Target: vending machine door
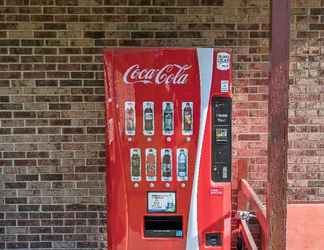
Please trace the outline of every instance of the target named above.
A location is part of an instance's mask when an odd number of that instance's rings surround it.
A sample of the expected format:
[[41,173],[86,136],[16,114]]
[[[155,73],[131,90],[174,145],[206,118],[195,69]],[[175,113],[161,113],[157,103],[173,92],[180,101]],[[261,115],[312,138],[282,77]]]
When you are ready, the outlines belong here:
[[221,49],[193,48],[172,49],[168,48],[140,48],[136,49],[113,49],[105,51],[104,56],[105,69],[106,125],[107,195],[108,250],[167,250],[230,249],[231,173],[231,56],[229,51]]

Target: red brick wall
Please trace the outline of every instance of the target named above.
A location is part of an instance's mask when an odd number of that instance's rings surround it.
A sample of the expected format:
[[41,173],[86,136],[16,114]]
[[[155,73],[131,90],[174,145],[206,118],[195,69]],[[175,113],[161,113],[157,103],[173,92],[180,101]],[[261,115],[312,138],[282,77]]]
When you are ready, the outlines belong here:
[[[103,249],[105,244],[104,131],[102,48],[130,46],[174,46],[231,47],[234,52],[234,149],[235,166],[238,159],[246,161],[249,171],[248,178],[257,190],[262,194],[266,175],[267,153],[267,90],[269,39],[269,2],[263,0],[84,0],[0,0],[0,198],[0,249],[44,249],[48,248],[63,249]],[[324,9],[320,9],[320,1],[312,0],[310,5],[294,9],[292,28],[292,60],[291,81],[289,182],[291,200],[324,200],[323,167],[323,104],[323,83],[321,79],[321,45]]]
[[324,69],[323,58],[324,46],[323,48],[324,25],[324,1],[316,0],[311,1],[295,1],[292,18],[291,37],[291,65],[290,69],[291,81],[290,87],[289,134],[290,147],[288,160],[289,164],[289,172],[288,176],[289,188],[289,197],[291,202],[310,201],[324,201],[324,88],[323,75]]

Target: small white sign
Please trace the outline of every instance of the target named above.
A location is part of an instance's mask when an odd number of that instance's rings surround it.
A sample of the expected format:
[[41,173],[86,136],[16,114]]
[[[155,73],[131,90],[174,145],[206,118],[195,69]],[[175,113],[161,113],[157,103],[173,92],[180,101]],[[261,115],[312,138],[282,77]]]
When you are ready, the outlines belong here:
[[149,192],[148,195],[148,212],[153,213],[172,213],[176,212],[176,196],[175,192]]
[[221,93],[225,93],[229,92],[229,81],[227,80],[221,80]]
[[230,54],[226,52],[221,52],[217,54],[217,69],[223,71],[228,70],[230,66]]

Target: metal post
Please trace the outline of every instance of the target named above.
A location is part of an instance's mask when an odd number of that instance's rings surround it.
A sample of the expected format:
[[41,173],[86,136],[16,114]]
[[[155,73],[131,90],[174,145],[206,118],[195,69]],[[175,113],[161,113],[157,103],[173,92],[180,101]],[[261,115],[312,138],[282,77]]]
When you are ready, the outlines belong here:
[[271,71],[269,89],[269,104],[268,108],[269,120],[268,159],[268,189],[267,197],[268,201],[267,208],[267,214],[269,229],[269,250],[286,250],[286,228],[287,206],[287,172],[288,124],[288,85],[289,63],[289,40],[290,18],[290,0],[272,0],[271,9],[271,21],[272,25],[271,38]]

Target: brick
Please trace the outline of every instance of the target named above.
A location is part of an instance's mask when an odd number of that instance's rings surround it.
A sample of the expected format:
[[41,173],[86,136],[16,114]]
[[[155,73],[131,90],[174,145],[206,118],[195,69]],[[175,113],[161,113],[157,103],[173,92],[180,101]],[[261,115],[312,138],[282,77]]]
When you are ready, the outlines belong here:
[[25,158],[26,155],[25,152],[4,152],[3,154],[3,158]]
[[25,249],[23,248],[27,249],[28,247],[28,243],[26,242],[7,242],[6,245],[6,249]]
[[90,134],[104,134],[105,130],[105,128],[103,127],[88,127],[87,129],[87,133]]
[[223,6],[224,4],[224,0],[202,0],[202,5],[203,5],[212,6],[210,5],[217,6]]
[[1,56],[0,61],[0,63],[14,63],[19,61],[19,57],[17,56]]
[[47,30],[65,30],[67,29],[67,25],[64,23],[45,23],[44,25],[44,29]]
[[31,227],[30,229],[30,233],[39,234],[47,234],[52,232],[51,227]]
[[39,87],[57,87],[59,85],[57,80],[36,80],[36,86]]
[[42,174],[41,177],[41,181],[50,181],[59,180],[63,180],[63,175],[61,174]]
[[104,5],[126,5],[127,1],[128,0],[104,0]]
[[59,5],[66,6],[77,6],[78,4],[78,0],[55,0],[56,5],[61,6]]
[[[54,20],[54,16],[52,15],[32,15],[31,17],[31,21],[34,22],[52,22]],[[37,37],[36,35],[35,37]]]
[[0,128],[0,134],[3,135],[7,135],[11,134],[11,129],[9,128]]
[[19,211],[26,212],[35,212],[39,211],[40,206],[38,205],[19,205],[18,208]]
[[35,128],[14,128],[13,131],[14,134],[35,134],[36,132]]
[[42,205],[42,211],[48,211],[46,212],[50,211],[52,212],[55,211],[64,211],[64,206],[62,205]]
[[63,235],[55,234],[53,235],[41,235],[41,240],[44,241],[63,241]]
[[63,134],[83,134],[84,132],[83,128],[78,127],[74,127],[72,128],[63,128]]
[[[44,62],[44,58],[41,56],[21,56],[21,62],[24,63],[42,63]],[[35,73],[37,74],[38,72],[33,72],[31,73]],[[42,73],[44,72],[39,72],[41,73]]]
[[16,175],[16,181],[38,181],[39,178],[38,175]]
[[19,240],[17,241],[38,241],[40,240],[40,236],[38,235],[18,235],[17,239]]
[[10,46],[19,46],[20,42],[19,40],[11,39],[0,39],[0,46],[7,46],[5,47]]
[[197,0],[178,0],[177,3],[177,4],[181,6],[182,5],[190,6],[199,5],[199,1]]
[[49,152],[43,151],[39,151],[35,152],[27,152],[27,158],[49,158]]
[[98,247],[98,243],[96,242],[78,242],[77,245],[78,248],[96,248]]
[[[62,54],[81,54],[81,49],[79,48],[59,48],[59,53]],[[79,69],[79,65],[67,64],[63,65],[58,65],[60,66],[64,66],[60,69],[63,70],[74,70],[74,67],[78,67],[76,68]]]
[[14,117],[17,118],[35,118],[36,116],[35,112],[14,112]]
[[310,8],[310,14],[313,15],[324,15],[324,9],[322,8]]
[[11,118],[12,117],[12,113],[10,112],[0,112],[0,118]]
[[37,128],[37,133],[40,134],[60,134],[61,130],[60,128],[50,127],[46,127],[42,128]]
[[[52,6],[50,7],[43,7],[43,10],[44,14],[65,14],[67,12],[67,8],[66,7],[62,7]],[[48,4],[43,4],[46,5],[50,5]]]
[[310,24],[309,26],[310,30],[324,30],[324,24],[320,23],[322,24]]
[[46,55],[53,54],[57,54],[57,49],[55,48],[35,48],[34,50],[35,54],[42,54]]
[[12,189],[19,189],[26,188],[26,183],[24,182],[15,182],[11,183],[5,183],[5,188]]
[[83,204],[73,204],[69,205],[66,205],[66,210],[69,211],[85,211],[87,208],[87,206]]
[[91,38],[95,39],[104,38],[105,36],[105,32],[103,31],[88,31],[84,32],[84,37],[87,38]]
[[15,166],[34,166],[36,165],[36,161],[35,160],[25,159],[20,159],[22,160],[15,159],[14,162]]
[[21,213],[13,212],[15,213],[7,212],[6,215],[6,219],[28,219],[28,213]]
[[55,103],[50,103],[49,105],[49,109],[52,110],[70,110],[71,108],[71,104],[66,103],[66,104],[57,103],[53,104]]
[[5,198],[5,203],[8,204],[26,204],[27,202],[27,198]]
[[24,226],[22,227],[31,226],[38,226],[40,225],[40,221],[38,220],[18,220],[17,222],[18,226]]
[[94,76],[93,72],[71,72],[71,78],[79,78],[86,79],[90,78],[90,79],[94,78]]
[[175,22],[176,18],[175,20],[175,16],[169,15],[155,15],[157,16],[152,16],[152,22]]
[[74,228],[72,227],[53,227],[53,232],[56,233],[62,233],[66,234],[68,233],[72,233],[74,232]]
[[82,96],[73,96],[69,95],[71,96],[60,96],[60,102],[82,102],[83,99]]
[[35,40],[27,39],[25,40],[21,40],[22,46],[29,46],[33,47],[38,46],[42,46],[44,45],[44,41],[42,40]]

